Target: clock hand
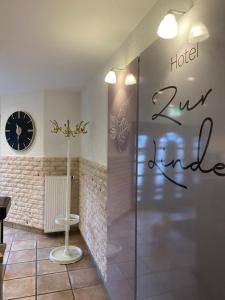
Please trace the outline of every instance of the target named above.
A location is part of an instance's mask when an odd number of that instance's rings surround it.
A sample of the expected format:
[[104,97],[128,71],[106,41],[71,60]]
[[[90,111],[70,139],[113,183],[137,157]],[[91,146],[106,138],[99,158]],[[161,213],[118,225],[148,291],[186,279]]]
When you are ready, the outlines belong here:
[[16,133],[18,138],[20,136],[22,132],[22,128],[20,126],[19,127],[17,123],[16,126]]
[[22,132],[22,128],[19,126],[17,125],[19,124],[16,124],[16,128],[17,140],[17,144],[19,144],[19,138]]

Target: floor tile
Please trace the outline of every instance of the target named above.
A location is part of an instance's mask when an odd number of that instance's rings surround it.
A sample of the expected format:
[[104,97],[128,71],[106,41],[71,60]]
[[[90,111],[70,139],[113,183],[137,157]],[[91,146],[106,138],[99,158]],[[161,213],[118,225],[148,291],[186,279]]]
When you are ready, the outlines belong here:
[[47,294],[42,295],[38,296],[37,300],[74,300],[72,291],[62,291],[64,292],[59,292]]
[[[156,296],[154,296],[149,298],[141,299],[144,300],[175,300],[175,298],[170,294],[167,293],[162,295]],[[191,298],[188,300],[192,300]]]
[[13,239],[14,241],[14,236],[10,235],[11,236],[4,236],[4,241],[3,239],[4,243],[8,244],[11,243],[12,243]]
[[28,263],[11,264],[7,265],[4,276],[4,280],[14,279],[18,278],[27,277],[31,277],[35,276],[36,264],[35,262],[26,262]]
[[34,240],[34,239],[36,240],[40,238],[43,238],[43,235],[30,232],[22,231],[18,232],[16,235],[15,233],[14,241],[30,240]]
[[78,233],[74,234],[71,234],[70,237],[70,242],[72,245],[81,244],[85,245],[85,243],[83,237]]
[[78,244],[74,245],[78,247],[82,250],[84,257],[86,255],[90,255],[90,253],[87,247],[85,246],[87,245]]
[[13,239],[14,239],[14,233],[4,233],[3,238],[5,243],[6,242],[7,242]]
[[94,263],[92,257],[89,255],[85,255],[87,256],[83,256],[81,260],[72,264],[67,265],[67,269],[69,270],[73,270],[85,268],[89,268],[94,266]]
[[87,287],[93,285],[95,285],[99,283],[99,280],[97,272],[95,269],[96,268],[90,268],[86,269],[82,269],[71,271],[69,271],[69,274],[71,282],[72,288],[78,288]]
[[[134,276],[135,270],[135,262],[133,261],[129,261],[131,262],[126,262],[117,264],[118,267],[124,276],[126,278],[130,278],[130,277]],[[110,267],[109,269],[111,269],[111,264]]]
[[14,229],[10,227],[4,226],[4,235],[10,234],[14,234]]
[[[3,263],[0,267],[0,271],[3,277],[4,277],[5,269],[6,269],[6,265],[3,265]],[[2,286],[2,282],[1,280],[0,293],[0,300],[1,298],[1,290]]]
[[111,264],[107,271],[107,278],[110,282],[111,281],[123,280],[124,278],[123,274],[119,268],[117,264]]
[[[54,263],[49,261],[49,256],[50,252],[54,247],[63,245],[64,241],[64,237],[62,234],[44,235],[24,231],[17,229],[6,228],[5,233],[5,240],[7,240],[7,250],[4,259],[4,267],[6,268],[4,278],[4,300],[12,299],[19,300],[74,300],[74,294],[77,300],[90,300],[96,300],[106,300],[105,290],[99,285],[100,283],[92,258],[82,237],[79,233],[71,233],[70,238],[70,244],[80,247],[83,251],[83,258],[78,262],[67,266]],[[37,257],[37,289],[38,297],[35,296],[35,289],[36,255]],[[71,286],[68,273],[69,274],[74,291],[71,290]]]
[[[152,273],[152,271],[148,265],[144,262],[142,258],[139,258],[137,261],[137,276],[140,277],[144,275],[147,275]],[[122,267],[123,269],[123,266]]]
[[64,272],[66,271],[66,267],[65,265],[61,265],[57,263],[52,262],[48,260],[42,260],[37,262],[37,275],[42,275],[51,273]]
[[107,294],[105,290],[101,285],[97,285],[97,286],[85,288],[79,289],[74,290],[74,295],[76,300],[106,300],[108,299]]
[[180,289],[194,285],[195,285],[196,281],[196,280],[191,270],[184,268],[185,269],[176,270],[172,270],[168,272],[162,272],[157,275],[157,276],[159,279],[168,290]]
[[180,289],[173,290],[171,293],[174,297],[174,300],[192,300],[207,299],[207,296],[200,294],[199,295],[200,290],[198,290],[198,287],[194,285],[195,286],[190,286]]
[[44,248],[51,247],[55,247],[63,245],[63,244],[62,240],[57,238],[58,239],[48,239],[44,238],[37,241],[37,248]]
[[[160,295],[167,292],[168,290],[168,288],[163,284],[163,280],[156,275],[152,274],[153,275],[145,275],[138,278],[137,289],[138,298],[142,299],[149,298],[151,297]],[[161,274],[163,273],[158,273]]]
[[5,300],[9,299],[22,298],[28,297],[34,295],[35,295],[35,278],[33,277],[29,277],[25,278],[17,279],[12,280],[4,281],[3,286],[3,299]]
[[11,250],[12,242],[9,243],[8,244],[7,242],[5,251],[9,252]]
[[17,251],[22,250],[35,249],[36,247],[36,240],[27,240],[25,241],[14,241],[12,245],[11,251]]
[[9,252],[5,252],[4,255],[3,260],[3,264],[6,264],[8,262]]
[[127,280],[121,280],[119,281],[107,282],[107,287],[109,294],[112,297],[109,299],[113,300],[117,300],[134,299],[134,292],[130,286],[130,285]]
[[9,254],[8,264],[17,263],[32,261],[35,261],[36,259],[36,250],[26,250],[22,251],[18,251],[12,252]]
[[42,260],[49,259],[49,255],[51,251],[53,248],[54,247],[51,247],[47,248],[43,248],[37,249],[37,260]]
[[59,273],[46,275],[38,276],[37,279],[37,291],[38,295],[43,294],[54,292],[67,290],[71,289],[69,280],[67,272],[62,272],[64,273]]
[[130,287],[133,291],[135,290],[135,286],[136,282],[135,277],[130,277],[132,278],[126,278],[127,281]]
[[17,300],[36,300],[35,297],[36,296],[31,296],[33,297],[28,297],[16,299]]

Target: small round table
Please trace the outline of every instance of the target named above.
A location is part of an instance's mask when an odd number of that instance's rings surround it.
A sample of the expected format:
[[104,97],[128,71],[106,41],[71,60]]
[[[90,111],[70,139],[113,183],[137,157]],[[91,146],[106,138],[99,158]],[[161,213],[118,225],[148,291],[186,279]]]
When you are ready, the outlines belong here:
[[83,253],[81,249],[77,246],[69,245],[69,230],[71,225],[74,225],[79,223],[79,216],[75,214],[69,214],[68,218],[64,216],[57,216],[55,219],[55,223],[59,225],[64,225],[65,227],[65,245],[63,246],[57,247],[53,249],[50,253],[49,259],[53,262],[56,262],[60,264],[70,264],[79,261],[82,257]]

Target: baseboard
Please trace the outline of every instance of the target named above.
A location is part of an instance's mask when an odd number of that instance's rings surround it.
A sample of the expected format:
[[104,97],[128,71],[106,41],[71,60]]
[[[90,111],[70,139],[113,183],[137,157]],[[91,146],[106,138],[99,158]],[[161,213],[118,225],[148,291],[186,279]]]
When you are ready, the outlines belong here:
[[21,230],[34,233],[43,234],[44,234],[44,230],[42,229],[40,229],[36,228],[23,225],[14,223],[13,222],[5,221],[4,222],[4,226],[12,228]]
[[[11,228],[17,229],[29,232],[34,233],[45,235],[50,234],[58,234],[61,232],[51,233],[45,233],[43,229],[39,229],[34,227],[31,227],[15,223],[7,221],[4,221],[4,226]],[[70,228],[70,232],[75,232],[79,231],[79,227],[77,226],[73,226]],[[63,234],[63,231],[62,232]]]

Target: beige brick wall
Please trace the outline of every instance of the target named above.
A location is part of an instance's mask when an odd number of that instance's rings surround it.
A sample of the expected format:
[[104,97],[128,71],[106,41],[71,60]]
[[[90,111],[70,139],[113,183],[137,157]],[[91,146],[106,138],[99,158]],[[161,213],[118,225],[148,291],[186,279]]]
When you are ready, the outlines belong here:
[[[45,176],[57,176],[66,175],[66,158],[48,158],[26,157],[12,157],[4,157],[0,158],[0,196],[8,196],[12,198],[11,207],[7,219],[7,221],[26,226],[43,229],[44,203],[44,199],[45,193],[44,189],[45,181]],[[79,182],[79,166],[78,159],[72,159],[72,165],[71,172],[75,179],[72,184],[72,209],[75,213],[78,208]]]
[[107,214],[106,210],[107,190],[107,172],[105,167],[95,163],[82,159],[80,159],[79,173],[80,175],[80,198],[79,196],[80,229],[93,256],[100,271],[103,278],[106,279],[106,263],[107,235]]
[[[6,221],[35,228],[43,229],[44,204],[45,190],[44,192],[45,180],[45,176],[57,176],[66,175],[66,158],[10,157],[2,157],[0,160],[0,196],[9,196],[12,198],[11,207]],[[80,229],[85,240],[98,266],[103,278],[106,278],[106,259],[107,237],[107,229],[106,206],[107,194],[106,187],[107,183],[106,181],[107,175],[105,167],[86,160],[74,158],[71,164],[71,175],[75,177],[72,183],[72,195],[71,210],[76,213],[80,213]]]

